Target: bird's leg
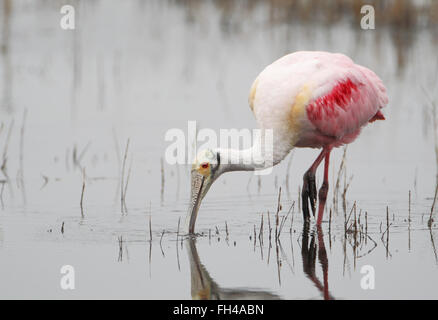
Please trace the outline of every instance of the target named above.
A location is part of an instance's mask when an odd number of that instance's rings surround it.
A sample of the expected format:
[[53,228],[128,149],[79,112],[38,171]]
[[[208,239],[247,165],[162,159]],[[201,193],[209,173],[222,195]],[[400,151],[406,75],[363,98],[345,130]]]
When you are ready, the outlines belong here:
[[329,185],[328,184],[328,175],[329,163],[331,148],[328,148],[325,154],[324,169],[324,176],[323,183],[319,191],[319,203],[318,214],[317,225],[321,224],[324,212],[325,205],[327,197],[328,189]]
[[313,215],[315,215],[316,199],[317,196],[315,180],[315,174],[318,167],[321,162],[324,158],[327,151],[325,147],[318,156],[310,168],[306,172],[303,177],[302,199],[303,217],[305,221],[309,220],[310,216],[309,211],[308,204],[309,200],[311,206]]
[[310,169],[304,174],[303,180],[302,199],[303,217],[306,222],[310,219],[309,208],[309,200],[312,209],[312,213],[314,214],[315,208],[316,195],[315,172]]

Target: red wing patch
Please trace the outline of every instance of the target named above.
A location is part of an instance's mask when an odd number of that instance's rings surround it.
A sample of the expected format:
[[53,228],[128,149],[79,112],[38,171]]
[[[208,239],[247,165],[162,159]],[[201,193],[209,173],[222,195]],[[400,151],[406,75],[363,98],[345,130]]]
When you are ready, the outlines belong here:
[[339,107],[346,111],[346,107],[350,104],[352,99],[358,97],[358,85],[354,83],[349,79],[347,77],[347,80],[340,82],[327,94],[321,97],[310,103],[307,107],[307,114],[310,121],[314,123],[320,120],[324,117],[332,117],[338,114],[336,107]]

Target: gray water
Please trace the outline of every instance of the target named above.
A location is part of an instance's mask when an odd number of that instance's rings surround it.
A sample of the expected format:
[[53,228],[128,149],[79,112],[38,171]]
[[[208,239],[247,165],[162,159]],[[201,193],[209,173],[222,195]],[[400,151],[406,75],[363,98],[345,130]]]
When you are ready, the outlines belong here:
[[[259,1],[249,10],[237,7],[229,11],[210,2],[148,1],[71,1],[76,9],[76,31],[66,31],[59,27],[61,1],[13,1],[9,13],[3,0],[2,5],[2,50],[0,66],[0,151],[7,164],[0,176],[2,191],[0,217],[0,298],[101,298],[180,299],[202,298],[324,299],[324,269],[327,273],[326,292],[335,299],[438,298],[437,224],[428,225],[436,184],[433,114],[430,99],[435,101],[438,65],[436,35],[426,28],[403,33],[402,42],[393,29],[362,30],[347,19],[328,25],[316,23],[273,23],[268,5]],[[255,128],[256,124],[246,101],[251,82],[265,66],[285,54],[298,50],[321,50],[341,52],[377,72],[388,89],[390,103],[384,111],[387,120],[370,124],[347,150],[345,182],[349,184],[343,208],[344,175],[340,180],[339,210],[333,209],[333,193],[343,152],[340,148],[333,152],[327,210],[321,233],[313,225],[305,231],[297,201],[303,174],[317,155],[317,150],[298,149],[275,168],[271,175],[258,178],[249,173],[229,173],[216,182],[203,202],[197,223],[197,231],[204,234],[193,242],[177,235],[179,218],[184,222],[189,196],[189,166],[160,165],[168,142],[163,141],[166,131],[174,127],[187,131],[187,120],[197,120],[199,128]],[[278,242],[268,239],[267,211],[273,224],[280,186],[282,190],[280,217],[284,217],[295,200],[294,211],[288,217]],[[129,137],[127,166],[132,165],[126,196],[127,213],[121,214],[120,193],[120,175],[124,150]],[[359,235],[344,230],[345,213],[353,221],[353,204],[364,228],[367,215],[367,231]],[[60,285],[62,265],[72,265],[75,271],[75,290],[63,290]],[[361,289],[361,268],[367,264],[375,268],[375,290]],[[86,174],[82,218],[80,205],[84,168]],[[263,243],[258,237],[262,213],[264,218]],[[387,240],[387,207],[390,226]],[[330,227],[328,220],[330,208],[333,212]],[[149,221],[153,232],[150,242]]]

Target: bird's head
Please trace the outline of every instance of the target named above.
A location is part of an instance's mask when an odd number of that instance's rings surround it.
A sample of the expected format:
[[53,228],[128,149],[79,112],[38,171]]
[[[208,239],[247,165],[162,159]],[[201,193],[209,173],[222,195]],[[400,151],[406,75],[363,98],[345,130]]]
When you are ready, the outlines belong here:
[[207,193],[210,187],[213,183],[223,172],[220,168],[220,156],[219,151],[215,151],[210,149],[205,149],[198,153],[191,169],[191,194],[189,207],[186,220],[186,226],[188,233],[194,233],[194,230],[196,219],[201,202]]

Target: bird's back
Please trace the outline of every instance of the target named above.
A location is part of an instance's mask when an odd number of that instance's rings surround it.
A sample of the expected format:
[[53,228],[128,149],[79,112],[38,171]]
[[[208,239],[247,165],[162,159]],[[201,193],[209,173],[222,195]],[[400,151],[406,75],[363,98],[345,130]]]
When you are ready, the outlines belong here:
[[319,147],[329,144],[337,145],[348,143],[356,137],[362,127],[370,121],[383,118],[379,110],[387,104],[388,100],[385,87],[375,73],[368,69],[356,64],[349,58],[344,55],[325,52],[306,52],[302,51],[286,55],[265,68],[256,79],[252,86],[249,99],[250,106],[261,128],[271,128],[277,131],[282,140],[291,139],[288,143],[300,147]]

